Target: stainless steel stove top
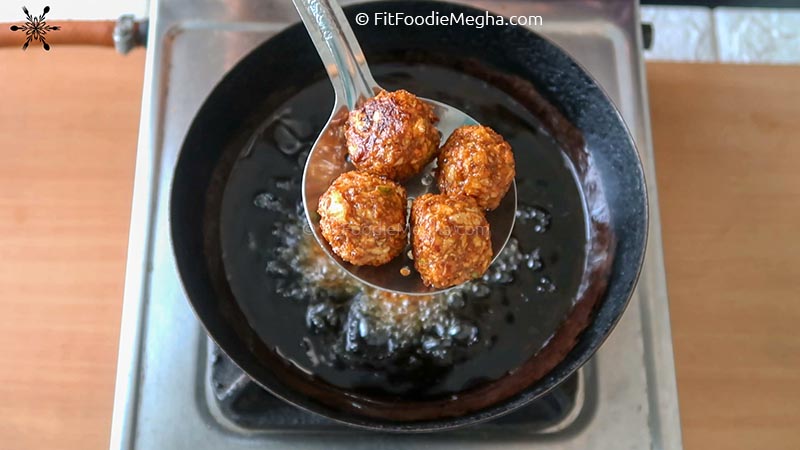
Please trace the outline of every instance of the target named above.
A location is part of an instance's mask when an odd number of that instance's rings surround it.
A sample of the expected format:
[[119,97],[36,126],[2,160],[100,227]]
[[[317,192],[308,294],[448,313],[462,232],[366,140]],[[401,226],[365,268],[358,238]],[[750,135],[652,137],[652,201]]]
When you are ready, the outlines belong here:
[[253,385],[234,365],[216,353],[199,325],[182,290],[170,246],[167,217],[171,173],[185,133],[207,94],[232,66],[250,50],[298,18],[289,0],[160,0],[151,3],[146,75],[138,151],[111,445],[112,449],[155,449],[350,448],[404,448],[423,445],[436,448],[583,449],[681,449],[681,441],[653,159],[643,67],[637,1],[461,0],[466,4],[504,15],[542,15],[544,25],[535,29],[566,49],[596,77],[620,109],[634,136],[643,160],[650,190],[651,224],[645,265],[632,303],[607,343],[577,375],[544,400],[498,421],[448,433],[410,436],[384,435],[342,428],[278,402]]

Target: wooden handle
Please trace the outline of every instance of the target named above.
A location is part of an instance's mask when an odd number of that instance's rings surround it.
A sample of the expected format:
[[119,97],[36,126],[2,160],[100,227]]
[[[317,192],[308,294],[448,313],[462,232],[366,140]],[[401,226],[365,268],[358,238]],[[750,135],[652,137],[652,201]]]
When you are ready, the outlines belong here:
[[[113,34],[117,21],[107,21],[63,21],[53,22],[47,21],[48,25],[59,26],[60,30],[48,32],[45,37],[48,44],[52,46],[67,45],[85,45],[114,47]],[[21,31],[11,31],[11,26],[15,25],[20,26],[22,22],[16,23],[0,23],[0,47],[7,47],[22,46],[25,41],[25,34]],[[139,24],[135,23],[133,32],[137,33]],[[34,46],[38,43],[33,41],[30,46]]]

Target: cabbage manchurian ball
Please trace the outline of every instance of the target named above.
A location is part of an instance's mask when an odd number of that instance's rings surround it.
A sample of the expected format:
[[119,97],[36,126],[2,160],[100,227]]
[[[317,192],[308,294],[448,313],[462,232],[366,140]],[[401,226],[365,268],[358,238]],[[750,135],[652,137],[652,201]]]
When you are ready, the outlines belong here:
[[498,207],[513,182],[515,174],[515,162],[511,146],[498,134],[489,127],[478,125],[460,127],[453,132],[442,148],[438,161],[437,181],[440,192],[450,195],[466,195],[475,199],[480,207],[486,210],[492,210]]
[[485,273],[493,257],[489,225],[482,210],[472,198],[464,196],[451,196],[426,194],[413,201],[411,216],[412,244],[415,266],[425,284],[435,288],[447,288],[481,276]]
[[340,175],[331,185],[319,200],[318,209],[321,233],[336,254],[345,261],[355,265],[368,265],[377,266],[387,263],[403,251],[407,243],[406,222],[406,213],[407,199],[405,189],[393,181],[363,172],[352,171]]
[[404,89],[392,92],[383,91],[367,101],[359,108],[350,112],[345,134],[350,159],[357,169],[399,181],[404,181],[419,173],[436,156],[441,138],[435,124],[438,120],[429,104]]

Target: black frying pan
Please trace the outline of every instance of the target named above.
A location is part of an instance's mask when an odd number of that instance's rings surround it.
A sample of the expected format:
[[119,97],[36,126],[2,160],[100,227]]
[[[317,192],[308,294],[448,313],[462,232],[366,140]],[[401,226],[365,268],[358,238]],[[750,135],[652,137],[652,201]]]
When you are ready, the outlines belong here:
[[[647,231],[647,201],[641,165],[634,144],[617,110],[593,79],[562,50],[528,30],[512,26],[462,27],[359,26],[354,29],[379,83],[390,89],[400,88],[456,106],[505,136],[515,150],[520,209],[505,267],[491,269],[485,280],[440,300],[434,321],[417,330],[418,341],[397,340],[378,329],[368,306],[372,293],[307,288],[308,266],[298,267],[291,258],[308,250],[309,235],[298,212],[303,158],[330,113],[334,95],[316,53],[302,25],[296,24],[263,44],[236,65],[207,98],[187,134],[174,174],[171,202],[171,231],[178,268],[189,298],[204,327],[225,353],[261,386],[294,405],[350,425],[389,431],[434,431],[472,424],[505,414],[545,394],[584,364],[604,341],[628,304],[642,263]],[[375,2],[345,9],[351,21],[357,12],[395,11],[413,15],[461,13],[480,16],[484,12],[440,2]]]

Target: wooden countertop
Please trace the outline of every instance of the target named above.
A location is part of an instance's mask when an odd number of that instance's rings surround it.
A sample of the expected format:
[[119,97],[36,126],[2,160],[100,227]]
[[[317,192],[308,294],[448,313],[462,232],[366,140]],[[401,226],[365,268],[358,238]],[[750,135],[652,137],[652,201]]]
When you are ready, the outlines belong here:
[[800,67],[771,67],[716,65],[648,64],[648,76],[673,337],[685,449],[691,450],[718,449],[800,449],[800,325],[800,121]]
[[[800,320],[800,180],[800,67],[768,67],[674,64],[648,64],[653,126],[684,442],[686,450],[767,448],[800,449],[800,334],[794,330]],[[125,58],[101,49],[56,48],[48,54],[35,48],[23,53],[17,49],[0,49],[0,338],[3,355],[0,365],[0,447],[12,449],[96,449],[108,447],[144,55],[140,50]]]

